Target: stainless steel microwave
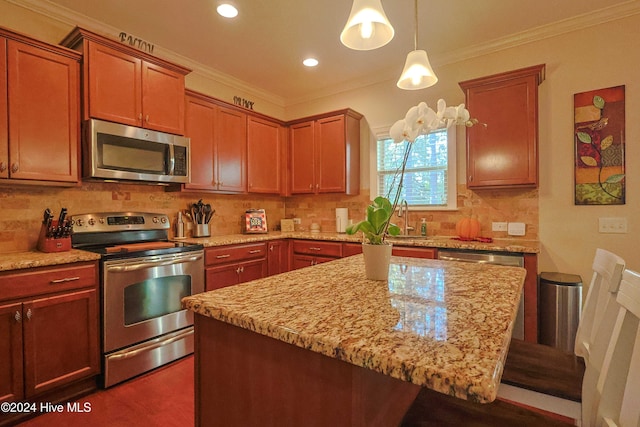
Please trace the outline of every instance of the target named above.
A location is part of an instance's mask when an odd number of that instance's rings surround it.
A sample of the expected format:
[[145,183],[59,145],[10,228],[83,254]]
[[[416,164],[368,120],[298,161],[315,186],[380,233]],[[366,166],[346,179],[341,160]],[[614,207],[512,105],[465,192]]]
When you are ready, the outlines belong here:
[[159,183],[188,183],[190,172],[190,142],[189,138],[161,132],[99,120],[93,119],[84,122],[83,155],[83,177],[105,180],[140,181]]

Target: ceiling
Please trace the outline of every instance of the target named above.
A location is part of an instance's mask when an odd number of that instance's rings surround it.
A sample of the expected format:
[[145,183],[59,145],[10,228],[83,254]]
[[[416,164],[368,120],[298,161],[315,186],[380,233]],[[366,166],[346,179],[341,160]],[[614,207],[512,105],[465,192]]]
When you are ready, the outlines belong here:
[[[187,58],[199,67],[215,70],[277,99],[284,105],[385,80],[395,81],[402,70],[406,54],[413,49],[413,2],[409,0],[382,0],[382,5],[395,30],[395,38],[384,47],[370,51],[354,51],[340,44],[339,35],[350,13],[352,0],[231,0],[239,10],[239,16],[233,20],[223,19],[214,10],[220,0],[13,0],[17,3],[37,3],[64,15],[67,19],[76,17],[78,23],[98,21],[118,31],[125,31],[168,51]],[[447,1],[419,0],[419,31],[418,48],[427,51],[436,74],[439,66],[486,52],[553,35],[638,12],[640,0],[537,0],[533,1],[493,0],[451,0]],[[321,63],[311,70],[300,63],[307,56],[315,56]]]

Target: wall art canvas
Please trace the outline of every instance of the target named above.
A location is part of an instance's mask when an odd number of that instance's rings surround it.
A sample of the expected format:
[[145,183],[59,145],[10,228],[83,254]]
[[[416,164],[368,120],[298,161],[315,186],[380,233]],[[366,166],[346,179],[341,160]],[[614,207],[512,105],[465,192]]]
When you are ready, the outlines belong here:
[[625,204],[625,86],[618,86],[609,88],[574,94],[574,133],[575,155],[575,205],[616,205]]

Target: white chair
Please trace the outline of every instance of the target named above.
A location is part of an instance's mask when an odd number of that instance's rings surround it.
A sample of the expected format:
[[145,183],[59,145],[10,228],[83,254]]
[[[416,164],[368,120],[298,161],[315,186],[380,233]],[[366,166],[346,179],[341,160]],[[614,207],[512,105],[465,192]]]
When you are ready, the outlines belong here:
[[597,395],[594,399],[594,406],[586,413],[591,417],[592,425],[614,427],[640,427],[640,274],[627,270],[624,274],[617,297],[619,312],[617,316],[610,343],[605,354],[602,370],[597,383]]
[[[583,404],[591,407],[597,381],[616,317],[618,308],[616,301],[616,295],[625,266],[624,260],[611,252],[597,248],[592,267],[593,273],[576,336],[575,353],[584,358],[585,368],[584,377],[577,376],[574,368],[572,381],[578,381],[574,388],[580,389],[580,381],[582,391],[581,396],[570,399],[558,393],[560,386],[556,387],[556,382],[561,383],[564,379],[545,374],[549,372],[557,373],[558,365],[552,371],[547,364],[549,360],[565,360],[571,364],[571,357],[563,357],[568,355],[560,350],[539,344],[525,343],[514,343],[510,349],[498,395],[502,399],[579,420],[583,418]],[[525,358],[517,353],[533,353],[535,352],[543,355],[535,360],[533,366],[513,366],[513,361],[520,361]],[[536,383],[521,380],[527,375],[519,375],[524,370],[531,378],[531,373],[539,373]],[[539,386],[540,381],[545,384],[544,388]],[[566,371],[571,371],[573,367],[569,367]],[[583,427],[590,425],[583,422]]]

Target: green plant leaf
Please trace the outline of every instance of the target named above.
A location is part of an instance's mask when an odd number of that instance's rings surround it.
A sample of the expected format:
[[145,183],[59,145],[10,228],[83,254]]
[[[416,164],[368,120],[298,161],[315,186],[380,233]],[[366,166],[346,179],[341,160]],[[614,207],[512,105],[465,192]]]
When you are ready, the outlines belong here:
[[608,183],[618,183],[622,181],[625,177],[625,174],[616,174],[608,177],[605,182]]
[[595,95],[593,99],[593,104],[596,108],[601,109],[603,109],[605,105],[605,101],[601,96]]
[[601,140],[601,150],[604,150],[610,147],[613,143],[613,137],[612,135],[608,135],[608,136]]
[[584,132],[577,132],[577,136],[579,141],[583,143],[586,143],[591,144],[592,142],[591,136],[588,133]]
[[584,164],[588,166],[598,166],[598,164],[595,158],[588,156],[582,156],[581,159]]

